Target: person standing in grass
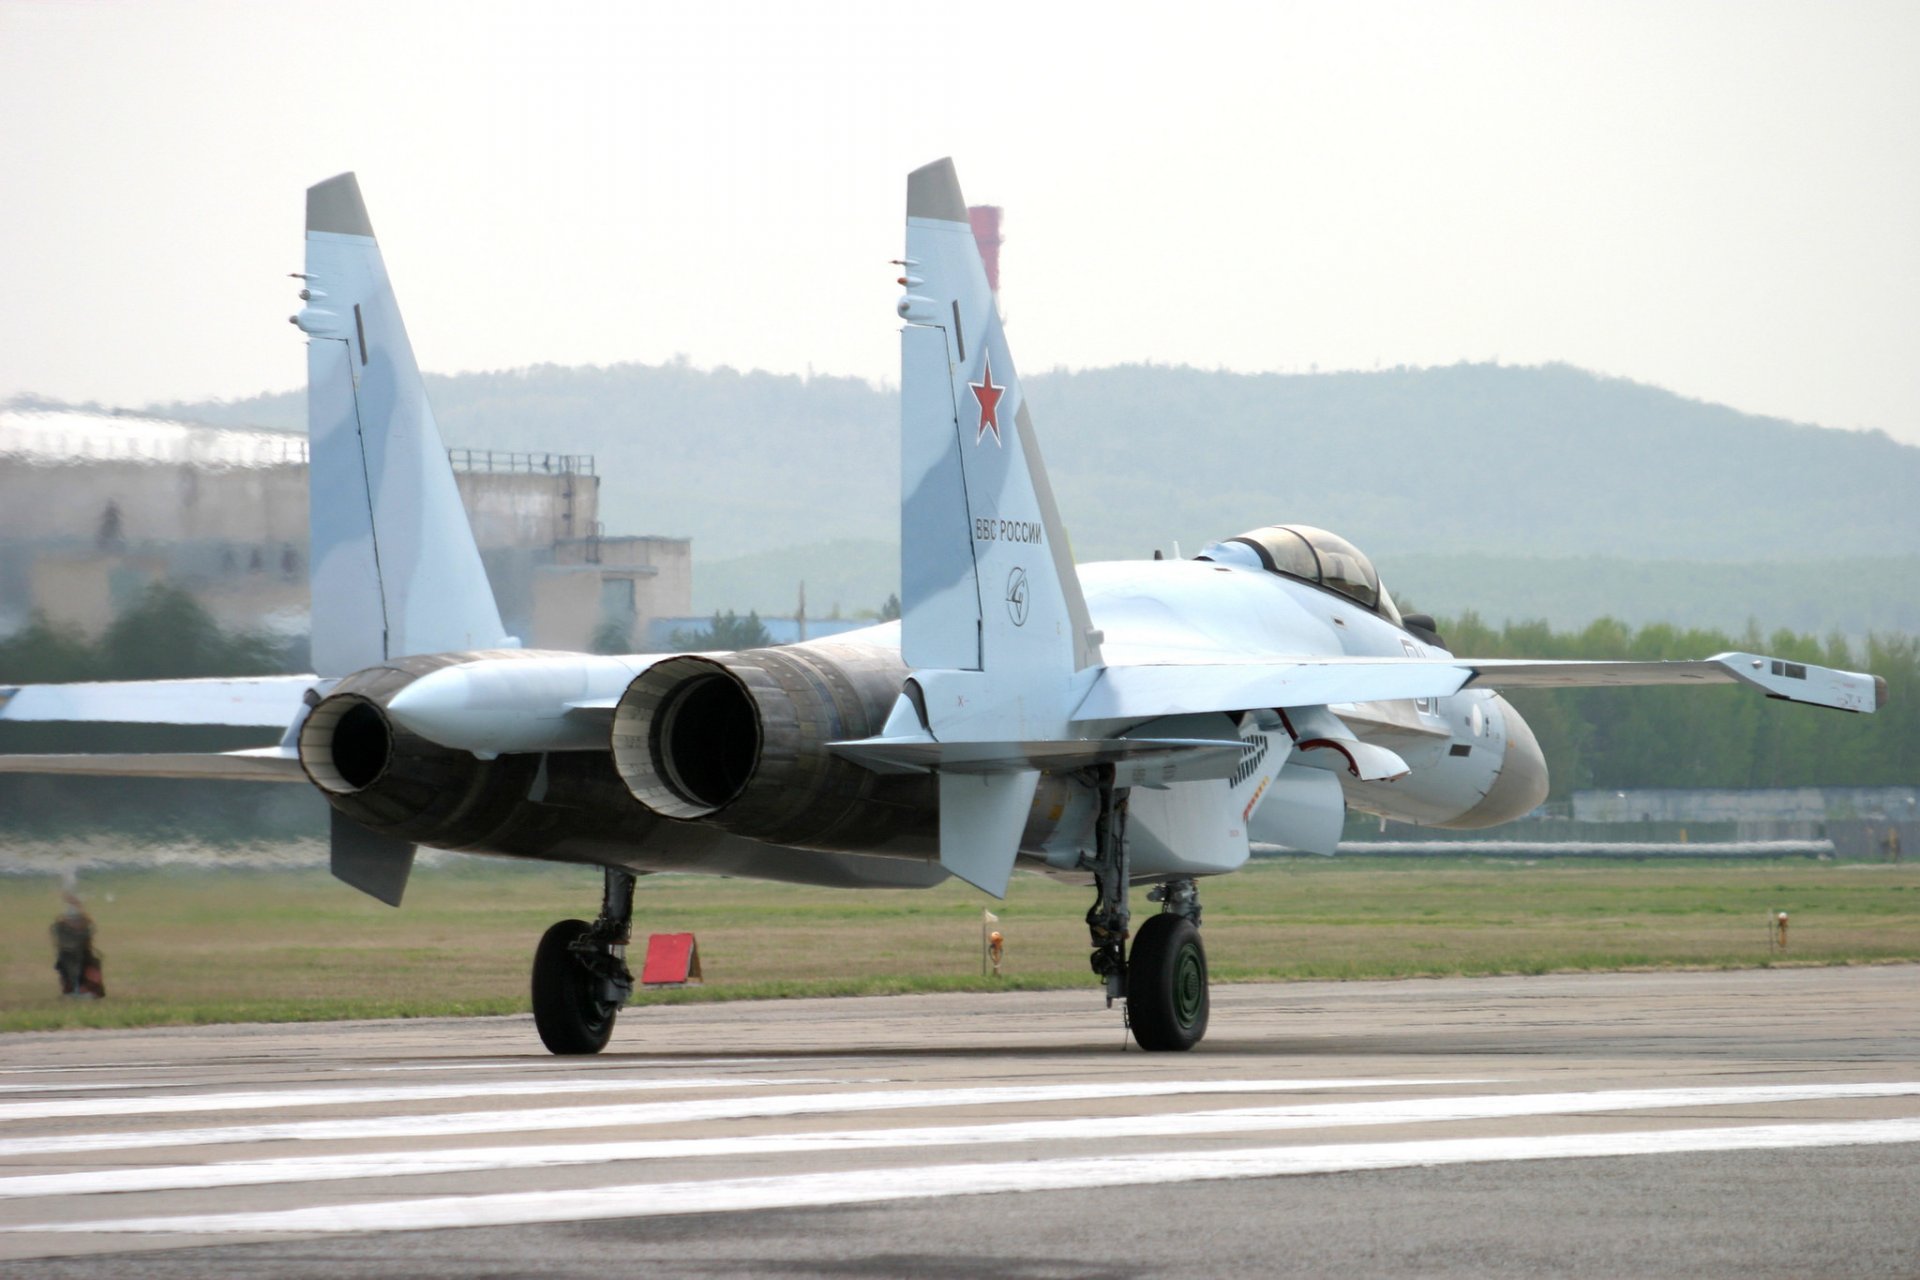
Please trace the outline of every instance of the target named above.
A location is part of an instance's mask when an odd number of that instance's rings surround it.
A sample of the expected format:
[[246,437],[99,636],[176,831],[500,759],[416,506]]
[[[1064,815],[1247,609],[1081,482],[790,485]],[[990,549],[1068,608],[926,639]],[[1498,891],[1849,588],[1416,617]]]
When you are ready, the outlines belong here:
[[69,891],[62,894],[66,909],[50,928],[56,953],[55,967],[60,979],[63,996],[78,998],[103,998],[105,994],[100,958],[93,948],[94,925],[77,895]]

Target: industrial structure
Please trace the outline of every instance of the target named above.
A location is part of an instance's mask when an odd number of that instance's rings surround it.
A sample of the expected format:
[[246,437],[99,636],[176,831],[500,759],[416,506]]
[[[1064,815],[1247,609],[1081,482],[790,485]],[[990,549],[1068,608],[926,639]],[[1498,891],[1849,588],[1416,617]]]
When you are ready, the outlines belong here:
[[[133,414],[68,410],[0,409],[0,629],[2,635],[22,625],[36,612],[95,637],[154,582],[169,582],[187,589],[225,626],[295,636],[308,630],[308,486],[305,436],[277,432],[220,428]],[[507,629],[528,647],[575,650],[644,636],[654,618],[687,616],[691,602],[691,542],[683,537],[606,537],[598,518],[599,481],[591,455],[453,449],[448,452]]]

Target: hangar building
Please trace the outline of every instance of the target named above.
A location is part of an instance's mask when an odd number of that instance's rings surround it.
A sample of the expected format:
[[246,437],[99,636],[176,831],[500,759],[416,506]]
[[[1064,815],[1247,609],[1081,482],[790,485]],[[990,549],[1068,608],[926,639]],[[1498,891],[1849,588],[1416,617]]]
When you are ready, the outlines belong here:
[[[125,413],[0,408],[0,635],[22,626],[35,610],[95,637],[152,582],[170,581],[191,591],[224,626],[292,635],[308,631],[308,497],[305,436],[260,430],[235,430]],[[599,483],[592,456],[451,449],[450,459],[507,628],[528,647],[585,650],[613,633],[640,639],[655,618],[685,616],[691,606],[691,543],[686,538],[606,536],[598,518]]]

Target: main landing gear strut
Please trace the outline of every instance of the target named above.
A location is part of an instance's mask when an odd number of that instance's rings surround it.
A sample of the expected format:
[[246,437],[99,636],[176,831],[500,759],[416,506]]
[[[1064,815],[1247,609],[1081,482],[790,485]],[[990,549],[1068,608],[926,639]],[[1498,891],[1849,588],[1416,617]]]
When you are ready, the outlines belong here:
[[631,996],[634,980],[624,958],[630,938],[635,875],[623,869],[605,868],[603,900],[599,917],[592,923],[574,919],[560,921],[548,929],[536,949],[532,973],[532,999],[536,1028],[549,1051],[562,1055],[596,1054],[609,1042],[618,1011]]
[[1130,870],[1126,838],[1128,789],[1115,786],[1115,766],[1102,764],[1095,772],[1099,798],[1093,855],[1084,862],[1095,880],[1096,898],[1086,917],[1092,949],[1090,961],[1093,972],[1105,981],[1108,1003],[1124,998],[1130,1028],[1141,1048],[1151,1051],[1188,1050],[1205,1035],[1210,1007],[1206,962],[1199,932],[1201,909],[1193,879],[1175,879],[1153,889],[1148,895],[1162,910],[1143,924],[1128,956]]

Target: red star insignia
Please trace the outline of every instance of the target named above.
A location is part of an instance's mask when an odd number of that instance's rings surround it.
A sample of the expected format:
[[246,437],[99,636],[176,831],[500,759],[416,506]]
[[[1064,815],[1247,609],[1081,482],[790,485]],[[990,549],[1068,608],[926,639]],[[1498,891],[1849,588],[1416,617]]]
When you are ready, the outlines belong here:
[[989,429],[993,432],[998,446],[1002,441],[997,416],[998,404],[1006,388],[992,384],[990,353],[985,362],[982,383],[968,383],[978,402],[980,415],[976,438],[976,445],[982,440]]

